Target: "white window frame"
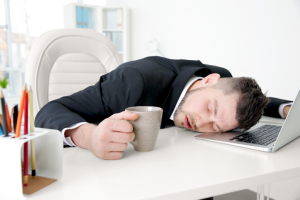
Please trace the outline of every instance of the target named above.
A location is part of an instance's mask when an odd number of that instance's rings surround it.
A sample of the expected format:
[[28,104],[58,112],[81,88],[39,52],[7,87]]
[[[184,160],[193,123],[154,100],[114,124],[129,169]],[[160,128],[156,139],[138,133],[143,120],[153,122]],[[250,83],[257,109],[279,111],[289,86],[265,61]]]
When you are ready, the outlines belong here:
[[[16,76],[15,72],[18,71],[22,74],[23,72],[24,74],[24,69],[22,68],[14,68],[13,65],[13,61],[12,42],[12,29],[10,11],[10,1],[8,0],[3,0],[4,2],[5,19],[5,23],[4,25],[0,25],[0,27],[6,29],[6,33],[7,53],[7,66],[1,67],[0,66],[0,71],[4,71],[8,73],[9,75],[9,84],[11,92],[13,92],[13,94],[9,93],[6,97],[9,97],[8,100],[8,102],[10,97],[11,98],[19,97],[21,95],[19,94],[18,94],[16,82]],[[20,81],[24,82],[23,77]]]
[[[10,4],[9,0],[4,0],[5,8],[5,10],[6,24],[2,25],[0,25],[1,28],[5,28],[6,30],[7,47],[8,57],[8,67],[12,66],[12,33],[11,28],[10,11]],[[2,70],[5,71],[5,70],[6,69]]]

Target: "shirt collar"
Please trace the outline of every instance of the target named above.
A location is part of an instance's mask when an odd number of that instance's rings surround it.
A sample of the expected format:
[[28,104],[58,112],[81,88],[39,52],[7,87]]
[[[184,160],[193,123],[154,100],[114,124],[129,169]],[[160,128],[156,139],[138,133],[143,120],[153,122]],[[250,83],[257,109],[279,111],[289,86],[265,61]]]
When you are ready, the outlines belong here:
[[198,77],[194,75],[187,81],[187,84],[186,82],[185,86],[180,96],[172,113],[170,117],[170,119],[174,121],[174,116],[175,112],[177,109],[182,100],[187,92],[187,91],[192,84],[198,80],[200,80],[204,78],[202,77]]

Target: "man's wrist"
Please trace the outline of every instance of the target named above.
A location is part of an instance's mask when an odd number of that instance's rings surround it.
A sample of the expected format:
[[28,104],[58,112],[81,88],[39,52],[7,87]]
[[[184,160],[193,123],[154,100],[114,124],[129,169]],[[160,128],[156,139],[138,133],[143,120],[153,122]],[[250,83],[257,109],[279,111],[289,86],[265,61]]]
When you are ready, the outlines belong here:
[[65,131],[65,137],[70,137],[75,145],[82,148],[88,149],[89,145],[89,140],[92,133],[97,126],[93,124],[86,123],[74,129],[70,129]]
[[[289,111],[290,107],[288,107],[286,106],[290,106],[294,103],[292,102],[288,102],[290,103],[284,103],[279,106],[278,111],[281,118],[286,118],[286,117],[288,113],[289,112],[286,112],[287,111]],[[285,109],[285,114],[284,112],[284,108]]]
[[291,107],[292,106],[288,105],[284,107],[283,110],[283,114],[285,118],[286,118],[290,110]]

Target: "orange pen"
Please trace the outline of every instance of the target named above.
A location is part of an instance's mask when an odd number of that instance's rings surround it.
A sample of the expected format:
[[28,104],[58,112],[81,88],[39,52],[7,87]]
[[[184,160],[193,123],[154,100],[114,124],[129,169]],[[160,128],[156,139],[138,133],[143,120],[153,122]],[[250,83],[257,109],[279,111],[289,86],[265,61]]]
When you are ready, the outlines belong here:
[[16,134],[15,137],[16,138],[20,137],[20,133],[22,118],[22,116],[24,108],[24,103],[26,95],[26,91],[27,89],[26,84],[25,82],[22,92],[20,104],[20,107],[17,120],[16,132],[14,133]]
[[9,113],[8,106],[6,102],[5,101],[5,106],[7,119],[8,129],[9,132],[12,132],[11,125],[11,119]]

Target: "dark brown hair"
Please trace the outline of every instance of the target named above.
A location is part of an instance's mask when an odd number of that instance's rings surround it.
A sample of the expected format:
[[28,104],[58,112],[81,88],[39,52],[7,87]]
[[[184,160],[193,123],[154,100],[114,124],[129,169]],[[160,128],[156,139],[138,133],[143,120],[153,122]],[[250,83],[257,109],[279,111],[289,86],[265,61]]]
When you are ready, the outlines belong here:
[[240,77],[238,78],[221,78],[218,82],[214,87],[221,89],[225,95],[230,94],[236,92],[239,94],[239,99],[237,104],[236,115],[236,119],[238,122],[238,128],[247,130],[253,126],[259,121],[263,114],[264,109],[269,102],[269,98],[264,94],[262,92],[260,87],[254,79],[249,77]]

